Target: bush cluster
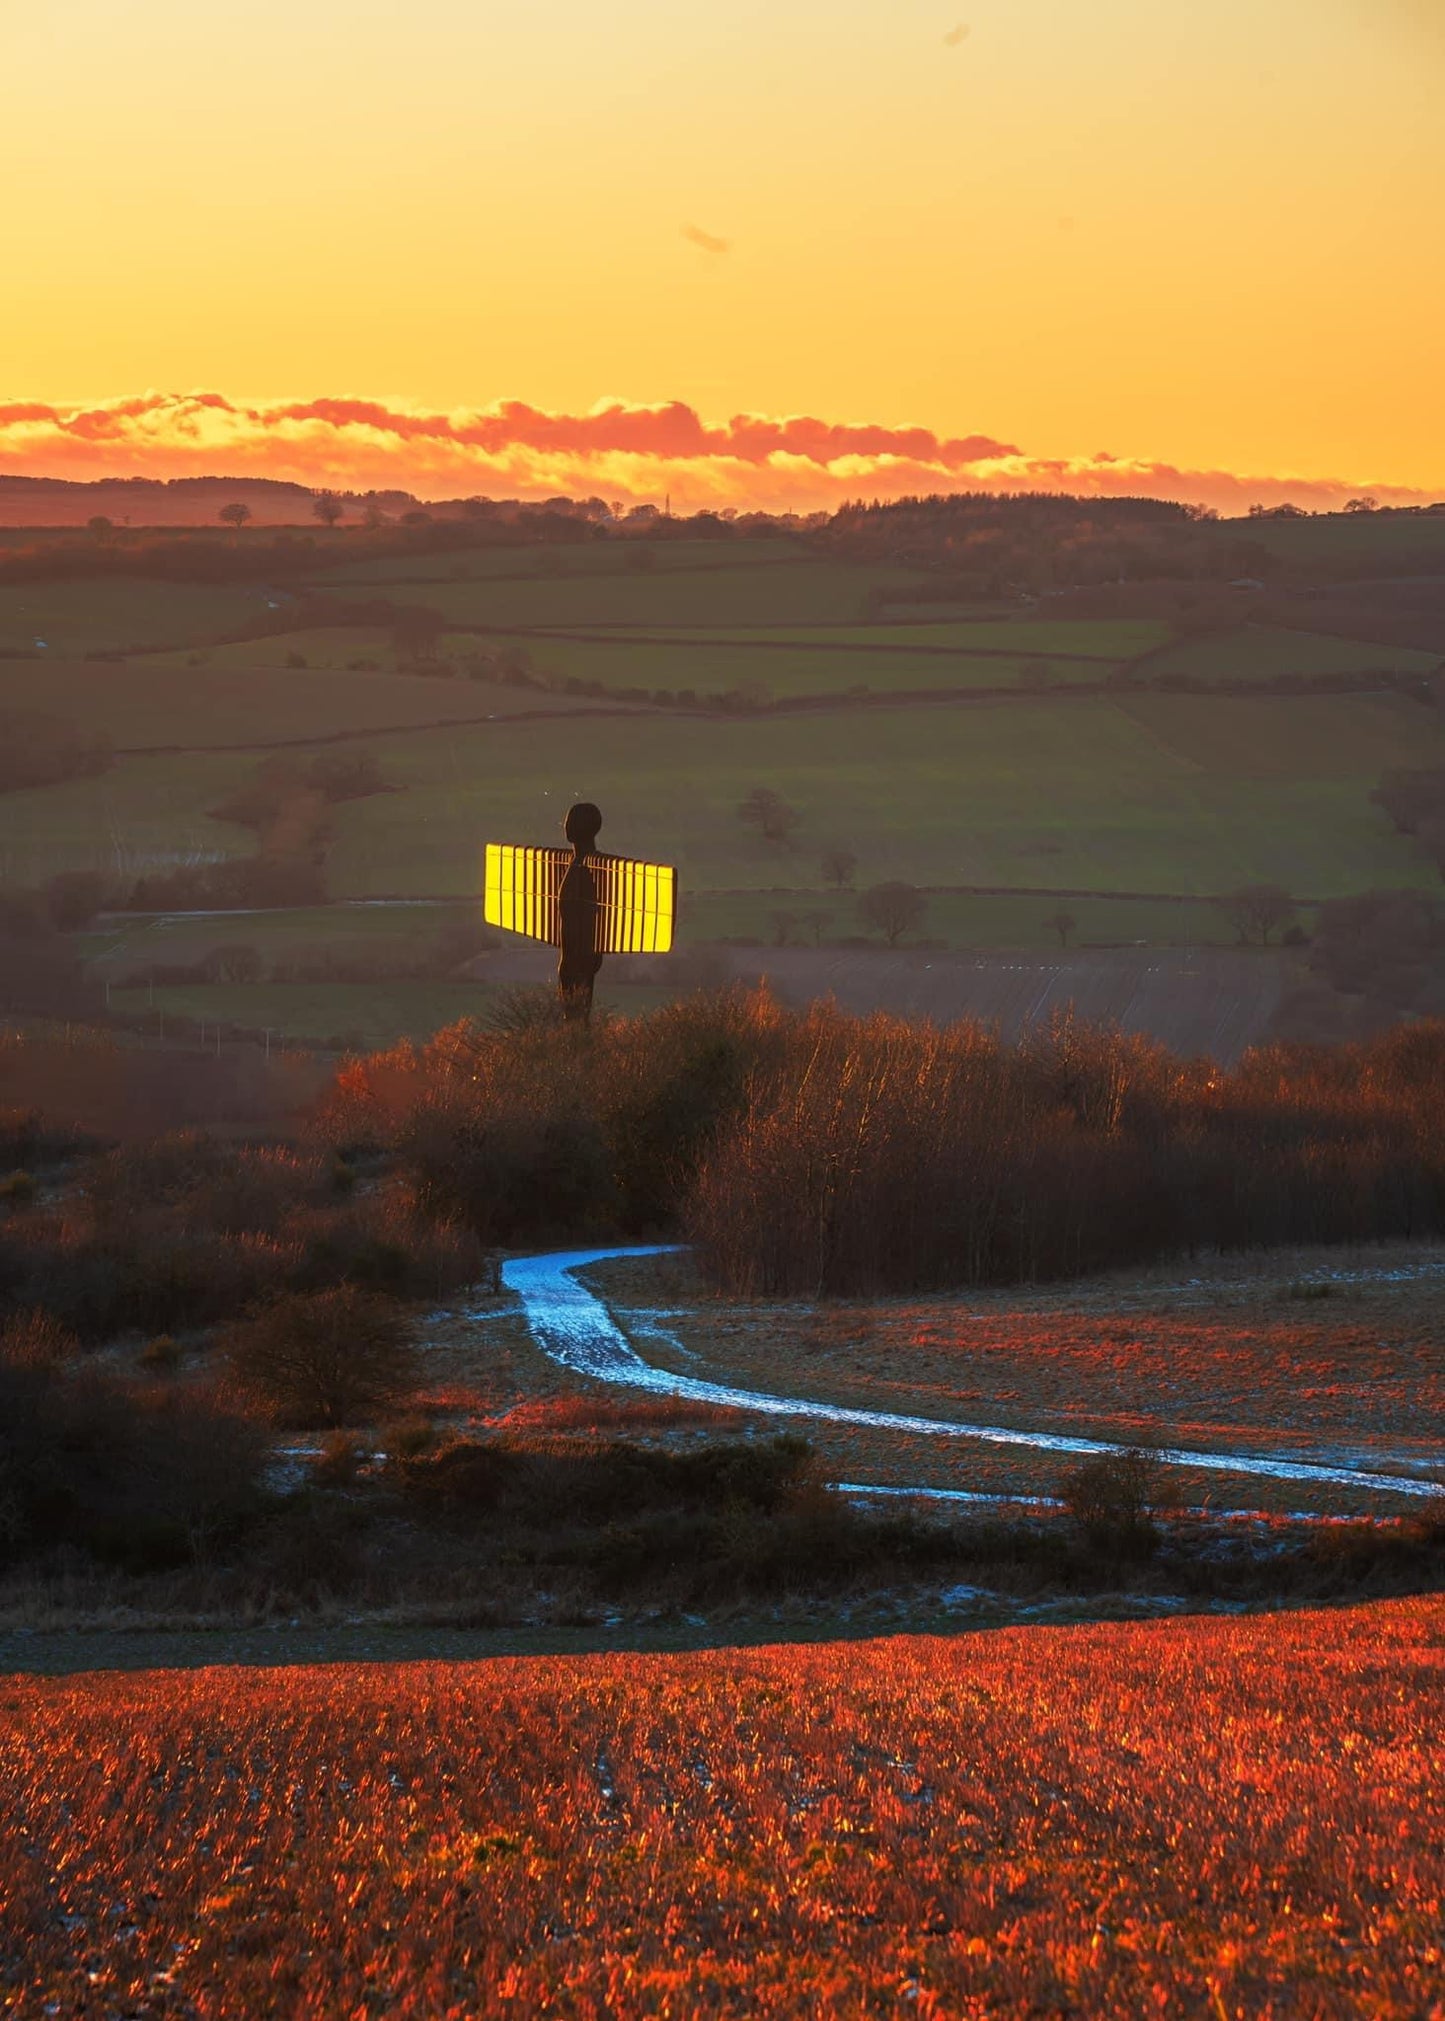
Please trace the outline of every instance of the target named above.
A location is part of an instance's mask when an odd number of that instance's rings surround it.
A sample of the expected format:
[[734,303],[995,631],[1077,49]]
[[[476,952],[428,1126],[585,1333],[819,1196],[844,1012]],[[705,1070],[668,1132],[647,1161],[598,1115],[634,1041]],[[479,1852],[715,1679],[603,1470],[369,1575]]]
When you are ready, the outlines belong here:
[[165,1387],[131,1386],[92,1369],[70,1370],[56,1354],[34,1352],[39,1324],[25,1341],[13,1329],[0,1346],[0,1565],[68,1547],[135,1572],[180,1565],[202,1555],[256,1508],[263,1442],[255,1426],[206,1396]]
[[576,1031],[522,1005],[496,1029],[458,1025],[431,1042],[349,1063],[337,1080],[325,1119],[334,1140],[386,1146],[426,1211],[466,1223],[489,1244],[676,1234],[692,1240],[713,1283],[738,1295],[855,1295],[1058,1278],[1192,1251],[1430,1236],[1445,1228],[1445,1024],[1416,1023],[1356,1047],[1276,1046],[1250,1053],[1235,1070],[1175,1057],[1150,1039],[1063,1018],[1010,1044],[976,1023],[938,1029],[881,1016],[858,1020],[827,1006],[789,1013],[763,994],[735,990],[689,999],[645,1018]]
[[406,1189],[391,1184],[360,1195],[351,1188],[351,1173],[328,1152],[267,1145],[233,1145],[193,1132],[80,1159],[53,1201],[11,1214],[0,1229],[0,1295],[12,1310],[38,1307],[87,1343],[132,1330],[154,1335],[231,1321],[254,1303],[346,1283],[394,1296],[435,1297],[478,1276],[482,1258],[476,1238],[437,1215],[420,1216]]

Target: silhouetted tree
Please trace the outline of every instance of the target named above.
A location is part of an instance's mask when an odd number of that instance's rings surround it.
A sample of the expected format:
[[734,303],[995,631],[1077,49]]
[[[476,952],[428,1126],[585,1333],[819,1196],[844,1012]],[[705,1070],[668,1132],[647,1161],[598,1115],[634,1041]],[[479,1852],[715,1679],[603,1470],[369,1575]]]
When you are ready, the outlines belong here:
[[890,947],[895,946],[902,934],[920,926],[926,913],[926,899],[914,885],[901,881],[888,881],[870,888],[858,899],[858,909],[863,921],[884,934]]
[[254,1390],[280,1422],[301,1426],[337,1426],[362,1421],[404,1401],[415,1387],[420,1367],[402,1315],[392,1302],[346,1284],[325,1291],[288,1294],[231,1330],[227,1342],[232,1366],[243,1387]]
[[1269,884],[1253,884],[1240,887],[1217,901],[1233,925],[1241,943],[1257,938],[1261,946],[1268,945],[1273,932],[1291,923],[1296,911],[1295,902],[1282,887]]
[[238,501],[226,505],[220,509],[218,516],[221,522],[239,531],[250,522],[253,516],[250,508],[245,503]]
[[114,530],[114,522],[106,515],[94,515],[87,522],[89,532],[102,544],[108,541]]
[[346,509],[344,503],[335,493],[328,491],[321,491],[314,497],[312,507],[313,516],[328,527],[334,527],[344,515]]
[[833,847],[824,851],[821,860],[821,869],[824,883],[839,890],[851,887],[857,870],[857,858],[855,853],[843,847]]
[[1044,923],[1047,927],[1057,933],[1061,947],[1067,948],[1071,935],[1077,930],[1077,921],[1074,915],[1066,909],[1060,908],[1048,916]]
[[767,841],[778,844],[786,843],[801,817],[798,812],[773,789],[758,786],[750,792],[738,808],[739,819],[758,828]]

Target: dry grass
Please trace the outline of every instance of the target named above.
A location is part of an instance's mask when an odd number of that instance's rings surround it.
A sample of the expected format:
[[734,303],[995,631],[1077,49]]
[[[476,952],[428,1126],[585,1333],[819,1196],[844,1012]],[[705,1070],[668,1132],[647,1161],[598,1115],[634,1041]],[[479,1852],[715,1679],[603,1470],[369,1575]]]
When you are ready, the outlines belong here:
[[0,1793],[9,1827],[0,1842],[0,1980],[17,2012],[482,2015],[918,2015],[1432,2016],[1445,2000],[1443,1760],[1437,1719],[1445,1613],[1435,1599],[1319,1614],[691,1654],[7,1681]]

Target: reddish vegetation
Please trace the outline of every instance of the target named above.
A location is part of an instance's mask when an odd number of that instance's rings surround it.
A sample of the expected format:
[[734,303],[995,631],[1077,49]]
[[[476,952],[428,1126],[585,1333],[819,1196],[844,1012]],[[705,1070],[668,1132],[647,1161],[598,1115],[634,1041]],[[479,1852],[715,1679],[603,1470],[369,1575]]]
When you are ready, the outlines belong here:
[[20,2011],[95,2015],[874,2015],[1445,2015],[1445,1764],[1435,1711],[1445,1679],[1445,1606],[1432,1599],[1334,1613],[694,1654],[8,1681],[0,1774],[0,1981]]
[[1053,1311],[915,1301],[788,1311],[766,1306],[741,1308],[723,1329],[712,1315],[672,1322],[686,1342],[707,1345],[710,1375],[757,1387],[786,1369],[786,1387],[878,1409],[965,1415],[991,1412],[1049,1429],[1065,1418],[1160,1443],[1178,1435],[1198,1444],[1215,1438],[1274,1447],[1348,1438],[1438,1449],[1445,1416],[1445,1349],[1440,1330],[1442,1290],[1433,1282],[1363,1288],[1335,1317],[1332,1303],[1306,1306],[1331,1318],[1282,1317],[1265,1309],[1265,1297],[1211,1317],[1148,1308],[1124,1315],[1092,1309]]
[[630,1432],[711,1427],[737,1430],[741,1415],[732,1408],[665,1396],[611,1397],[590,1393],[580,1395],[536,1398],[515,1405],[496,1421],[510,1433],[580,1431]]

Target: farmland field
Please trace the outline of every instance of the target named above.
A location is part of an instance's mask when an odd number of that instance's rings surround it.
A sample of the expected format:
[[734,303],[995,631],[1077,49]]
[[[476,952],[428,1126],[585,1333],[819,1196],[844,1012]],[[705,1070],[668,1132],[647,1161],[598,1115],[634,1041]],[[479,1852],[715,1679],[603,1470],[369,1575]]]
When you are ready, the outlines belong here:
[[609,541],[510,545],[387,557],[343,564],[316,578],[321,587],[543,578],[549,580],[577,576],[749,569],[780,563],[807,565],[814,559],[798,541],[782,535],[727,542],[712,540]]
[[0,651],[44,651],[59,658],[91,651],[188,644],[223,637],[269,616],[289,600],[284,592],[248,585],[192,585],[122,577],[0,586]]
[[[858,854],[861,885],[896,876],[922,884],[1214,893],[1253,878],[1282,883],[1303,898],[1377,885],[1428,885],[1434,874],[1367,798],[1386,765],[1420,763],[1440,734],[1419,706],[1386,697],[1228,700],[1147,696],[1118,701],[1021,700],[958,711],[898,708],[749,722],[664,717],[512,724],[377,742],[384,772],[406,790],[339,809],[331,875],[338,896],[394,893],[461,894],[475,887],[477,851],[486,833],[544,843],[572,799],[594,797],[611,816],[603,845],[635,848],[644,822],[649,849],[681,866],[685,889],[765,887],[799,882],[797,864],[841,840]],[[737,820],[737,804],[755,785],[776,788],[802,815],[792,847],[771,846]]]
[[[109,1001],[113,1010],[164,1030],[166,1020],[179,1018],[210,1025],[236,1025],[250,1031],[268,1030],[287,1041],[323,1045],[342,1040],[348,1048],[385,1048],[404,1038],[423,1039],[464,1018],[484,1018],[498,997],[496,988],[483,981],[385,979],[350,982],[161,985],[112,989]],[[613,984],[602,980],[595,999],[600,1009],[632,1015],[654,1008],[664,994],[645,985]]]
[[428,1664],[7,1679],[0,1767],[0,1983],[16,2013],[736,2015],[951,2015],[1428,2016],[1444,2000],[1441,1694],[1445,1610],[1432,1598],[1328,1612],[701,1652]]
[[[936,889],[925,891],[925,914],[917,934],[904,936],[904,947],[918,937],[945,941],[950,948],[1027,950],[1055,957],[1065,952],[1052,920],[1061,910],[1073,918],[1067,948],[1234,946],[1238,937],[1222,908],[1209,902],[1107,897],[1061,898],[1029,894],[982,894]],[[778,943],[780,927],[787,941],[808,946],[817,934],[825,942],[851,936],[878,937],[860,914],[858,891],[812,887],[688,892],[683,925],[688,940],[749,940],[768,952]]]
[[[529,649],[535,671],[562,679],[597,681],[613,689],[690,690],[700,698],[740,692],[754,705],[804,698],[875,692],[937,692],[1098,683],[1113,661],[1044,659],[1023,649],[1011,654],[999,649],[984,657],[960,652],[909,652],[907,637],[858,652],[836,645],[798,646],[789,634],[778,633],[768,643],[694,642],[671,637],[643,640],[632,637],[612,643],[589,639],[535,638]],[[463,651],[477,642],[456,634],[448,646]]]
[[820,625],[754,630],[743,627],[696,631],[697,638],[719,642],[809,644],[820,646],[901,647],[923,652],[976,653],[991,651],[1035,657],[1079,657],[1109,663],[1131,659],[1167,642],[1169,627],[1153,619],[1086,619],[1052,620],[1029,617],[938,622],[925,617],[914,619],[896,618],[886,624]]
[[1434,569],[1445,569],[1445,513],[1434,511],[1422,513],[1388,512],[1348,514],[1340,513],[1278,518],[1269,515],[1248,519],[1247,523],[1227,522],[1220,528],[1227,538],[1243,532],[1289,566],[1338,569],[1347,579],[1357,566],[1373,567],[1393,559],[1430,555]]
[[1208,681],[1272,680],[1292,676],[1320,676],[1401,672],[1428,676],[1441,667],[1439,653],[1280,628],[1250,625],[1225,636],[1180,641],[1150,659],[1147,670],[1150,678],[1177,675]]
[[179,747],[200,750],[256,746],[457,721],[573,710],[580,704],[573,698],[515,686],[377,672],[330,671],[319,664],[300,670],[236,645],[193,667],[184,655],[144,663],[0,661],[0,707],[65,715],[109,736],[118,751]]
[[424,584],[408,594],[405,601],[423,603],[458,624],[525,628],[834,625],[860,618],[867,594],[916,579],[911,573],[894,569],[850,567],[834,562],[811,559],[797,563],[659,570],[648,573],[609,572],[522,580],[500,579]]
[[[1036,1292],[972,1291],[963,1296],[805,1303],[716,1301],[701,1294],[685,1259],[599,1263],[587,1275],[647,1361],[705,1381],[865,1410],[1098,1439],[1125,1445],[1229,1453],[1441,1480],[1445,1475],[1444,1253],[1417,1249],[1302,1251],[1208,1259]],[[1064,1461],[1047,1451],[915,1436],[809,1420],[806,1429],[834,1479],[1012,1494],[1054,1494]],[[1376,1513],[1396,1499],[1383,1491],[1173,1468],[1168,1489],[1187,1502],[1258,1509]]]
[[[497,723],[368,739],[393,791],[338,807],[328,875],[333,896],[463,896],[475,890],[481,846],[490,836],[549,842],[574,798],[595,798],[610,816],[603,846],[639,848],[680,864],[685,891],[798,885],[825,848],[841,841],[858,854],[860,885],[898,876],[925,885],[1211,894],[1259,878],[1311,899],[1378,885],[1430,885],[1435,872],[1367,799],[1385,766],[1426,763],[1441,740],[1433,717],[1415,703],[1388,696],[1239,699],[1142,695],[1112,699],[1035,698],[956,709],[895,707],[747,721],[653,713]],[[217,753],[197,757],[124,759],[103,777],[0,796],[0,856],[11,879],[32,880],[54,870],[242,851],[245,833],[206,814],[255,765],[255,756]],[[802,816],[791,846],[771,845],[737,819],[738,802],[756,785],[776,788]]]

